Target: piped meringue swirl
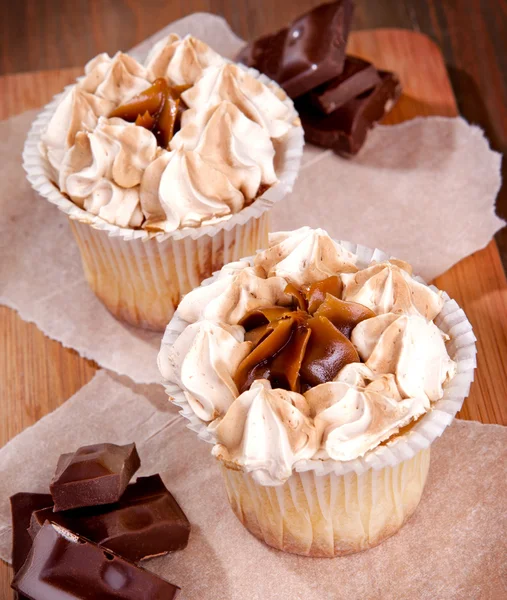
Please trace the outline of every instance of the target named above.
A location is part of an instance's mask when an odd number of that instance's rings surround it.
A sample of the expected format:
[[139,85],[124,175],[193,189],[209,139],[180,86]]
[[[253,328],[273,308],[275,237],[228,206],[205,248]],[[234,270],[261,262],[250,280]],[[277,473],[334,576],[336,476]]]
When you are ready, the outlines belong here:
[[165,77],[170,84],[179,86],[192,85],[199,79],[207,67],[220,65],[225,62],[222,56],[213,51],[207,44],[190,35],[185,36],[182,40],[177,34],[172,33],[154,45],[147,57],[145,63],[148,78],[152,81],[160,77]]
[[227,63],[220,66],[211,66],[204,71],[202,77],[196,82],[194,86],[182,94],[182,98],[188,107],[197,111],[201,111],[218,104],[225,100],[235,105],[246,117],[265,129],[272,138],[279,138],[285,135],[291,127],[291,121],[293,117],[289,109],[277,95],[265,85],[237,65]]
[[268,381],[258,380],[252,384],[251,388],[236,399],[214,430],[218,442],[213,449],[213,454],[228,464],[239,465],[252,474],[255,480],[262,485],[277,485],[290,477],[294,463],[300,459],[310,458],[315,452],[318,446],[317,434],[309,418],[309,409],[304,397],[296,393],[279,389],[272,389]]
[[351,339],[364,363],[376,374],[392,373],[403,398],[426,397],[431,401],[435,401],[443,397],[443,384],[456,374],[456,364],[450,359],[445,346],[446,337],[434,323],[416,315],[402,315],[387,313],[359,323],[352,332]]
[[429,320],[433,320],[442,309],[443,303],[442,292],[436,292],[427,286],[415,280],[412,276],[411,266],[402,261],[391,260],[385,262],[373,264],[368,267],[353,274],[345,273],[341,275],[343,286],[343,299],[360,303],[368,307],[378,314],[390,313],[411,314],[419,314]]
[[278,232],[270,235],[268,249],[257,254],[255,258],[255,265],[263,268],[269,277],[274,276],[280,276],[299,286],[316,282],[343,272],[348,273],[357,271],[357,258],[329,237],[326,231],[319,229],[314,230],[306,226],[292,232]]
[[232,102],[225,101],[199,113],[190,110],[183,113],[182,127],[171,142],[171,149],[195,150],[206,162],[224,174],[234,187],[242,193],[246,203],[250,203],[257,195],[261,184],[265,189],[278,181],[274,167],[275,150],[266,130],[247,118]]
[[169,348],[162,346],[158,359],[159,368],[164,378],[182,387],[185,391],[186,398],[197,417],[208,422],[223,416],[239,394],[232,377],[240,362],[250,351],[250,343],[243,341],[244,331],[238,326],[219,325],[208,321],[200,321],[188,326],[178,338],[174,345]]
[[64,94],[41,137],[42,150],[47,157],[52,168],[54,178],[58,182],[59,173],[65,153],[74,143],[78,131],[91,131],[96,127],[99,117],[107,115],[114,107],[114,103],[106,99],[100,98],[74,85]]
[[145,129],[117,118],[109,119],[101,117],[96,128],[90,132],[80,132],[76,135],[75,144],[66,153],[60,172],[60,189],[68,194],[77,205],[113,224],[132,227],[140,226],[143,220],[143,216],[139,201],[139,187],[145,169],[154,159],[158,151],[156,140],[152,133]]
[[78,86],[82,89],[99,97],[111,101],[115,107],[128,101],[149,87],[150,83],[146,69],[132,57],[119,51],[112,58],[106,53],[100,54],[86,64],[84,77],[78,81]]
[[252,310],[273,305],[290,305],[291,297],[284,293],[288,281],[280,277],[265,278],[263,270],[257,267],[251,267],[247,261],[240,261],[229,265],[219,273],[221,274],[212,284],[196,288],[185,296],[179,306],[178,313],[182,319],[191,323],[202,319],[234,325],[247,313]]
[[175,150],[170,152],[162,151],[154,162],[146,169],[141,185],[141,204],[147,219],[144,228],[170,232],[182,227],[194,227],[207,223],[212,223],[239,211],[244,206],[244,198],[242,194],[223,173],[204,160],[196,151]]
[[426,398],[412,398],[404,400],[390,396],[387,389],[379,390],[374,381],[362,388],[338,381],[321,384],[311,389],[304,394],[314,416],[314,423],[321,440],[321,449],[314,458],[329,458],[341,461],[348,461],[363,456],[370,450],[399,431],[399,429],[425,413],[430,404]]

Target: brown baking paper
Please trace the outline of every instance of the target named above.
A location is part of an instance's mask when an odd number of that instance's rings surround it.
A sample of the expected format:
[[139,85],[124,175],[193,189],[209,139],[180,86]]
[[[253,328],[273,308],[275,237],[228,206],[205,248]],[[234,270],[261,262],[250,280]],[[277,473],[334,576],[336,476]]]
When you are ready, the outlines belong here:
[[168,402],[161,386],[138,386],[102,371],[61,407],[16,437],[0,451],[0,556],[8,561],[10,554],[10,521],[8,497],[19,491],[45,492],[59,455],[85,444],[106,441],[120,443],[136,442],[142,462],[141,475],[162,472],[164,481],[183,508],[192,524],[190,543],[186,550],[143,563],[149,569],[182,587],[185,600],[352,600],[504,599],[507,583],[506,558],[507,494],[505,471],[507,456],[507,428],[457,420],[433,446],[429,479],[418,510],[400,532],[376,548],[344,558],[314,559],[284,554],[269,548],[248,533],[236,519],[229,507],[218,466],[210,454],[210,446],[198,439]]
[[[378,127],[372,131],[361,154],[353,160],[346,160],[320,148],[306,146],[301,172],[293,192],[273,211],[273,229],[291,229],[305,224],[325,228],[333,237],[380,248],[413,264],[415,272],[431,279],[465,256],[485,246],[503,223],[494,213],[495,198],[500,184],[500,155],[490,150],[482,131],[460,119],[426,118],[396,126]],[[127,375],[137,383],[160,382],[156,358],[162,334],[140,331],[116,321],[95,297],[86,284],[77,248],[64,214],[31,191],[21,165],[21,153],[28,129],[37,112],[31,111],[0,124],[0,302],[18,311],[23,319],[35,323],[45,334],[118,374]],[[187,31],[205,40],[225,56],[233,57],[242,44],[223,19],[209,14],[196,14],[174,23],[134,49],[133,54],[142,61],[153,43],[172,30],[184,35]]]

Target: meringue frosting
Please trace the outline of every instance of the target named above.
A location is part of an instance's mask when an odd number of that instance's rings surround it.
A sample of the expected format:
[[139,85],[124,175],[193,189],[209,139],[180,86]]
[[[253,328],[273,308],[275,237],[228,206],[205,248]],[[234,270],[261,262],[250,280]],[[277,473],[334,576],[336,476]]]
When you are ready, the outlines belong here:
[[314,425],[308,417],[309,408],[304,397],[296,393],[280,389],[272,389],[268,380],[256,380],[252,386],[234,401],[215,429],[217,441],[212,453],[225,462],[240,466],[253,473],[254,479],[262,485],[276,485],[290,476],[295,462],[300,459],[310,458],[318,448],[317,435]]
[[239,396],[233,377],[236,368],[249,351],[251,345],[243,340],[242,328],[218,324],[207,321],[200,321],[188,326],[169,350],[164,348],[158,358],[159,369],[166,380],[177,382],[184,389],[188,402],[197,416],[204,421],[211,421],[224,415],[231,404]]
[[133,58],[126,54],[119,52],[111,58],[105,53],[99,55],[86,64],[84,77],[78,81],[78,87],[101,98],[111,101],[116,106],[131,99],[149,87],[150,83],[146,69]]
[[146,59],[145,64],[149,80],[154,80],[160,77],[166,77],[170,84],[180,86],[193,85],[201,76],[205,68],[223,64],[225,59],[215,52],[205,43],[190,35],[185,36],[182,40],[177,34],[172,33],[154,45]]
[[58,180],[58,174],[66,151],[73,146],[77,133],[81,131],[91,131],[96,127],[99,117],[107,115],[114,107],[114,103],[109,100],[101,98],[74,86],[65,93],[57,107],[41,137],[42,149],[45,153],[52,168],[54,178]]
[[290,304],[290,298],[284,291],[287,284],[285,279],[278,277],[266,278],[262,269],[250,266],[247,261],[240,261],[232,263],[222,270],[216,280],[209,285],[198,287],[187,294],[182,300],[178,308],[178,313],[185,321],[192,323],[202,319],[234,325],[249,311],[275,304],[282,306]]
[[[287,96],[274,84],[272,89],[239,67],[229,63],[206,44],[192,36],[181,38],[173,33],[153,47],[143,65],[122,51],[111,57],[104,52],[87,63],[84,74],[62,98],[41,138],[41,151],[47,158],[55,183],[80,207],[114,225],[167,232],[186,227],[198,227],[228,219],[253,202],[279,180],[275,171],[276,143],[296,124],[294,111],[285,102]],[[125,134],[116,134],[116,138],[136,138],[141,144],[136,153],[130,145],[129,152],[120,150],[125,171],[132,171],[137,181],[135,185],[123,185],[114,174],[108,156],[111,149],[111,137],[102,135],[103,126],[100,117],[113,119],[115,109],[135,101],[161,77],[172,89],[175,108],[174,121],[182,126],[167,147],[160,148],[146,161],[146,144],[152,146],[144,134],[132,134],[132,128],[150,127],[154,115],[137,115],[136,124],[124,122]]]
[[398,387],[403,397],[426,397],[433,402],[443,397],[443,384],[456,374],[456,364],[449,358],[445,345],[446,337],[435,324],[417,315],[402,315],[388,313],[359,323],[353,331],[351,339],[361,357],[374,374],[391,373],[395,376]]
[[314,415],[314,424],[321,440],[321,450],[313,458],[329,458],[340,461],[347,461],[363,456],[369,450],[399,431],[399,429],[426,412],[430,404],[420,397],[403,400],[391,396],[375,387],[374,382],[363,388],[338,381],[321,384],[304,393]]
[[237,65],[226,63],[219,66],[212,66],[205,70],[202,76],[193,87],[182,94],[183,99],[189,108],[199,111],[220,104],[223,100],[228,101],[235,105],[246,117],[265,129],[272,138],[279,138],[286,134],[290,128],[293,117],[289,109],[277,95],[264,84]]
[[[165,378],[183,389],[194,412],[206,423],[216,442],[213,454],[228,466],[251,472],[256,481],[264,485],[278,485],[286,481],[302,459],[349,461],[366,455],[380,444],[388,444],[405,427],[432,409],[432,404],[443,397],[444,387],[456,374],[456,366],[447,353],[445,335],[432,320],[441,309],[442,296],[413,278],[408,264],[392,259],[384,263],[372,263],[360,269],[360,259],[323,231],[306,227],[293,231],[271,234],[269,248],[254,257],[226,265],[212,281],[188,294],[176,314],[189,323],[169,351],[163,347],[158,361]],[[279,307],[280,320],[302,307],[291,307],[287,291],[298,299],[296,284],[307,294],[318,280],[321,286],[329,276],[344,283],[333,288],[340,302],[363,300],[368,317],[354,325],[349,338],[361,362],[347,363],[332,379],[291,391],[277,387],[265,379],[255,379],[240,391],[234,384],[242,362],[260,343],[250,332],[249,316]],[[203,340],[197,351],[189,351],[188,337],[200,326],[207,328],[212,325],[232,335],[235,342],[217,343],[216,338]],[[183,373],[195,373],[202,366],[197,391],[195,382],[183,382]],[[206,351],[220,357],[220,366],[209,367],[210,359],[202,357]],[[183,359],[167,362],[167,352],[176,352]],[[326,294],[328,304],[332,294]]]
[[255,265],[262,267],[269,276],[281,276],[298,286],[316,282],[337,274],[357,271],[356,258],[349,252],[335,241],[322,229],[312,229],[306,226],[292,232],[278,232],[269,235],[269,248],[257,254],[255,258]]
[[415,280],[412,276],[410,265],[401,261],[391,260],[375,264],[354,274],[345,273],[341,275],[343,286],[343,299],[360,303],[380,314],[386,313],[419,314],[429,320],[433,320],[443,307],[443,300],[441,292],[436,292],[427,286]]
[[194,113],[192,109],[183,113],[182,126],[171,142],[171,149],[195,150],[206,162],[224,174],[234,187],[242,193],[246,203],[251,202],[256,196],[261,185],[268,187],[277,182],[274,166],[275,149],[267,132],[257,124],[249,119],[231,102],[225,101],[200,113]]
[[118,118],[108,119],[100,116],[96,129],[89,132],[77,132],[74,145],[65,154],[60,171],[60,189],[68,194],[75,203],[90,212],[118,225],[132,227],[139,226],[143,219],[139,198],[139,188],[144,171],[154,159],[158,151],[156,140],[153,134],[145,129],[126,122]]

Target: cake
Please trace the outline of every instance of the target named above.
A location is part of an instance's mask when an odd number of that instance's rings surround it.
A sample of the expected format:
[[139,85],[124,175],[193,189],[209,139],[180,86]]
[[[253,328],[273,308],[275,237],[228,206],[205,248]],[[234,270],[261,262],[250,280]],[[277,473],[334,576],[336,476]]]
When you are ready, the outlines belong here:
[[280,87],[256,72],[229,62],[201,41],[189,35],[183,38],[172,34],[155,45],[143,63],[120,51],[112,57],[102,53],[87,63],[83,75],[52,102],[35,121],[25,149],[25,168],[34,187],[70,217],[72,228],[80,248],[86,277],[95,293],[115,316],[132,324],[153,329],[163,329],[182,296],[223,265],[253,251],[267,242],[267,210],[290,190],[297,174],[304,138],[294,106]]
[[201,438],[213,444],[212,452],[219,462],[233,511],[250,532],[277,549],[309,556],[337,556],[371,548],[396,532],[417,509],[428,473],[431,443],[441,434],[463,402],[473,375],[475,348],[472,330],[463,312],[445,294],[414,276],[409,264],[375,251],[334,241],[324,230],[302,229],[271,234],[268,248],[249,258],[226,266],[215,276],[187,295],[167,328],[157,361],[169,395]]

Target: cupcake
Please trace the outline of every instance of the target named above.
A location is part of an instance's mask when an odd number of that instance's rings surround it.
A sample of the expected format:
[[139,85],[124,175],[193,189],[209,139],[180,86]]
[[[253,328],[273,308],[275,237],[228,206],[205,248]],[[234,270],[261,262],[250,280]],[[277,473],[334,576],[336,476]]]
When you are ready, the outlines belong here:
[[143,65],[121,51],[112,58],[103,53],[86,64],[84,75],[46,106],[33,124],[24,149],[24,166],[33,188],[67,214],[81,254],[85,275],[92,289],[114,316],[136,326],[163,331],[182,296],[224,265],[267,245],[268,210],[292,189],[302,156],[303,134],[293,104],[280,87],[257,72],[227,61],[204,43],[190,35],[182,39],[173,34],[155,45]]
[[240,521],[254,535],[276,549],[307,556],[330,558],[369,549],[398,531],[416,510],[422,495],[430,463],[430,447],[452,421],[468,393],[475,365],[475,337],[463,311],[444,293],[415,277],[409,264],[375,250],[331,239],[325,231],[307,228],[270,234],[269,247],[252,257],[227,265],[184,298],[165,332],[157,362],[169,394],[200,438],[213,444],[212,452],[220,466],[231,507]]

